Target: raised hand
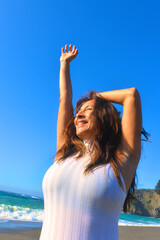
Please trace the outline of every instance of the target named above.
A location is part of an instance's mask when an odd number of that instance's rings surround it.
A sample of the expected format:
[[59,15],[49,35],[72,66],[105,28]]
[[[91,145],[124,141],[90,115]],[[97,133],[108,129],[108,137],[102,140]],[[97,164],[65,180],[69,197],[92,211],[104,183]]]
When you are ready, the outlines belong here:
[[62,53],[60,59],[61,64],[63,62],[71,63],[70,62],[77,56],[78,52],[78,48],[77,50],[75,44],[72,49],[72,45],[70,43],[69,48],[69,52],[68,49],[68,45],[65,45],[65,52],[63,46],[61,49]]

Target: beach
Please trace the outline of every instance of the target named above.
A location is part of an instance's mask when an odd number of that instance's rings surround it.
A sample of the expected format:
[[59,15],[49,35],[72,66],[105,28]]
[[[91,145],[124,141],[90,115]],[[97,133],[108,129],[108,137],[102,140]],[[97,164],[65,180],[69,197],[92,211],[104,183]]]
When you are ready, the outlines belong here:
[[[43,220],[44,210],[44,203],[43,199],[35,196],[31,196],[27,195],[0,191],[0,240],[39,240]],[[122,212],[120,216],[119,223],[119,240],[145,240],[149,239],[156,240],[160,240],[160,219],[147,217],[143,216],[129,214],[125,214]],[[66,240],[64,239],[58,239],[61,240]]]
[[[159,240],[160,238],[160,227],[151,227],[133,226],[119,226],[119,240],[151,240],[149,239],[155,240]],[[33,229],[9,230],[6,232],[0,232],[0,240],[39,240],[40,232],[41,232],[41,228],[35,228]]]
[[133,226],[119,226],[119,240],[152,240],[160,240],[160,227],[151,227]]

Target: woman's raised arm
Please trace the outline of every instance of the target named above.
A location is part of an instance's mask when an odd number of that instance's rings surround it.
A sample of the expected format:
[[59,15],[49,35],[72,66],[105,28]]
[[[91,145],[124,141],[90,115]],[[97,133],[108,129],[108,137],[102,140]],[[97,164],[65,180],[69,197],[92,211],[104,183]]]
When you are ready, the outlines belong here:
[[59,81],[60,95],[60,99],[58,115],[57,124],[57,151],[62,147],[65,142],[65,140],[64,131],[67,124],[73,116],[72,96],[72,88],[70,76],[70,62],[77,56],[78,52],[78,50],[75,46],[69,45],[69,52],[68,49],[68,45],[65,45],[65,51],[63,47],[62,48],[62,53],[60,59],[60,74]]
[[142,121],[142,117],[141,102],[139,93],[137,89],[135,88],[129,88],[127,89],[126,89],[111,91],[100,93],[101,94],[99,95],[112,102],[123,105],[122,126],[122,136],[120,144],[118,149],[121,156],[118,162],[119,163],[119,167],[123,175],[126,185],[128,191],[129,188],[131,183],[137,167],[140,158],[141,152],[141,139]]
[[101,96],[114,103],[120,104],[123,105],[122,126],[122,141],[123,149],[126,150],[126,153],[131,156],[138,158],[140,157],[140,149],[141,137],[142,123],[142,119],[141,102],[139,93],[137,89],[135,88],[130,88],[126,89],[111,91],[100,93]]

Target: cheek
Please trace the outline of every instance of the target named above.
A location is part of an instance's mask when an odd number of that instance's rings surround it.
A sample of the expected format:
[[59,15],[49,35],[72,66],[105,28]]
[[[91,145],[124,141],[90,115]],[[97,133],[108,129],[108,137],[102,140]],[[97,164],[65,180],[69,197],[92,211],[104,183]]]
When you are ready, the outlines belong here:
[[96,120],[94,116],[91,116],[90,121],[90,126],[93,127],[91,128],[96,127]]
[[74,125],[76,126],[77,117],[75,117],[74,120]]

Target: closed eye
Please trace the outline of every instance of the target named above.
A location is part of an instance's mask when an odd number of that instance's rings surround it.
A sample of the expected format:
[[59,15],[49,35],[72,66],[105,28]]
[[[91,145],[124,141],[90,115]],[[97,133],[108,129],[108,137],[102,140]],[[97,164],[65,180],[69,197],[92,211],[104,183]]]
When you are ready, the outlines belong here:
[[91,110],[94,108],[90,106],[89,106],[87,107],[86,108],[87,111],[88,109]]
[[84,111],[87,110],[91,110],[95,109],[91,106],[87,106],[84,110]]
[[92,106],[87,106],[83,109],[80,108],[78,112],[77,111],[76,115],[81,112],[85,112],[87,110],[94,110],[94,107]]

